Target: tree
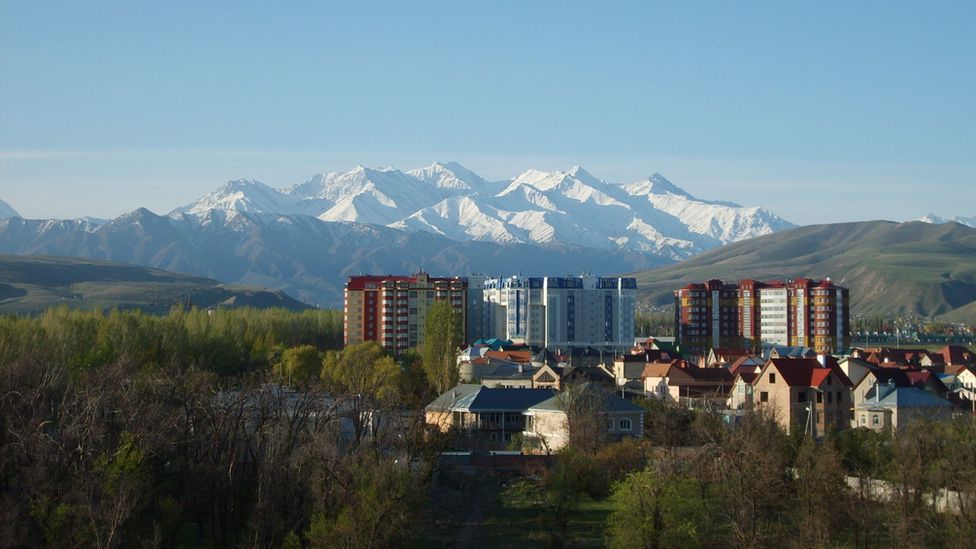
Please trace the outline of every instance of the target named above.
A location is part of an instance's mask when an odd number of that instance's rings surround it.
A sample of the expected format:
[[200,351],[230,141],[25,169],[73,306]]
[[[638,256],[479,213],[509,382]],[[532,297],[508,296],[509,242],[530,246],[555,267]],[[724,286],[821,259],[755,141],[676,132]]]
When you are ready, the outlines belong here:
[[695,512],[690,504],[694,499],[686,494],[693,490],[690,481],[675,475],[671,467],[666,466],[660,469],[653,467],[629,475],[626,479],[616,484],[611,497],[612,511],[608,521],[607,541],[610,547],[656,549],[662,547],[678,547],[696,544]]
[[741,422],[728,436],[717,450],[718,454],[715,458],[717,491],[722,501],[733,543],[740,547],[766,547],[783,545],[782,533],[782,515],[785,511],[783,502],[788,500],[787,479],[787,440],[773,419],[758,412],[753,412],[743,417]]
[[278,367],[278,373],[290,382],[302,382],[319,375],[322,367],[322,358],[320,353],[317,348],[312,345],[303,345],[286,349],[281,357]]
[[591,383],[584,382],[566,385],[561,393],[556,397],[560,407],[566,414],[567,425],[569,436],[569,447],[594,455],[608,440],[607,417],[605,413],[609,391],[602,387]]
[[811,437],[805,437],[801,442],[794,465],[796,477],[793,481],[795,499],[789,510],[797,530],[798,537],[804,547],[832,547],[837,545],[836,534],[850,518],[844,512],[844,503],[849,498],[846,480],[846,473],[843,468],[840,456],[831,442],[815,443]]
[[427,314],[423,342],[421,349],[424,370],[431,384],[440,395],[458,383],[459,375],[457,364],[457,353],[463,342],[463,320],[459,314],[447,300],[437,300],[432,305]]

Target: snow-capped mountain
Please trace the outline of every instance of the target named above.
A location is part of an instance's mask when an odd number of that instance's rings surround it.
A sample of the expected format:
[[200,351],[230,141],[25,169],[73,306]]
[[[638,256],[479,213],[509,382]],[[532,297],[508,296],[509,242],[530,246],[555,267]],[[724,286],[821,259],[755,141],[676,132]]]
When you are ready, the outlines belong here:
[[0,219],[4,219],[16,217],[20,217],[17,211],[13,209],[10,205],[1,199],[0,200]]
[[921,221],[932,224],[943,224],[951,222],[955,222],[966,226],[976,228],[976,216],[970,217],[958,216],[951,218],[944,218],[930,213],[916,220],[917,221]]
[[551,248],[574,247],[631,251],[678,259],[727,243],[790,228],[792,224],[761,208],[746,208],[733,203],[699,200],[658,174],[630,184],[615,184],[602,181],[578,166],[564,172],[527,171],[507,181],[491,182],[456,163],[435,163],[430,166],[404,172],[393,168],[372,169],[359,166],[349,171],[320,174],[303,183],[278,190],[255,181],[241,180],[230,182],[196,202],[173,211],[170,216],[188,215],[206,219],[208,212],[221,211],[232,217],[234,213],[298,214],[314,216],[323,221],[364,223],[411,231],[424,231],[459,241],[481,241],[505,244],[533,244]]

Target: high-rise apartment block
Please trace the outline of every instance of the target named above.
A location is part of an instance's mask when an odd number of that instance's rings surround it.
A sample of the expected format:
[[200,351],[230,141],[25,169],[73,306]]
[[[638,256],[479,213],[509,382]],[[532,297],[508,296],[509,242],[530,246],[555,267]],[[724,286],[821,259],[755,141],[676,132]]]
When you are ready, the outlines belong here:
[[447,300],[465,321],[465,340],[469,337],[468,292],[469,282],[467,278],[458,277],[438,278],[422,272],[412,276],[350,276],[345,286],[344,313],[344,339],[346,346],[371,340],[378,341],[388,351],[398,354],[422,343],[427,311],[436,300]]
[[811,347],[817,353],[830,354],[850,347],[849,294],[847,289],[833,284],[829,278],[821,281],[801,278],[796,280],[761,282],[745,279],[736,284],[727,284],[718,279],[690,285],[675,291],[675,333],[681,352],[688,354],[702,354],[713,348],[757,348],[765,343],[782,345]]
[[634,309],[636,301],[636,278],[583,276],[577,277],[530,277],[514,276],[505,278],[489,278],[483,282],[484,316],[484,331],[486,335],[553,349],[587,346],[617,349],[632,347],[634,340]]

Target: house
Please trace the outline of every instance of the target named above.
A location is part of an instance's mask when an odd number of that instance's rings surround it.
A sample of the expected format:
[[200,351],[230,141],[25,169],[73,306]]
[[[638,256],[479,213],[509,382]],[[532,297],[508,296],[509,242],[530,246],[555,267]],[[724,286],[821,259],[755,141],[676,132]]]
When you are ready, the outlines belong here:
[[935,353],[941,355],[944,364],[948,366],[971,365],[976,364],[976,353],[963,346],[955,345],[947,345]]
[[666,351],[658,350],[641,350],[630,354],[619,355],[614,359],[612,371],[618,387],[627,387],[633,389],[641,389],[642,383],[642,373],[646,365],[655,362],[666,362],[672,360],[672,355]]
[[945,368],[945,374],[952,376],[950,383],[949,389],[957,394],[962,398],[972,402],[976,401],[976,366],[958,365],[960,366],[950,365]]
[[947,399],[950,391],[942,382],[937,374],[929,370],[913,370],[896,367],[882,367],[873,369],[863,376],[857,385],[852,388],[852,403],[855,408],[866,399],[869,392],[878,384],[891,384],[897,387],[914,387],[931,393],[941,399]]
[[862,379],[875,368],[877,365],[866,360],[852,356],[848,356],[839,360],[839,366],[855,387],[859,384]]
[[623,399],[600,387],[590,384],[583,384],[570,391],[565,391],[551,398],[529,407],[525,413],[526,418],[523,436],[529,451],[535,453],[552,453],[568,445],[570,438],[570,423],[567,409],[572,407],[572,399],[582,391],[595,399],[598,425],[606,430],[609,440],[616,441],[626,438],[643,438],[644,411],[642,407]]
[[758,373],[766,362],[758,355],[742,356],[729,366],[729,373],[734,376],[740,371],[746,371],[756,373]]
[[485,371],[480,377],[480,384],[487,387],[504,388],[533,388],[533,378],[537,369],[523,364],[501,363],[493,363],[491,371]]
[[776,345],[764,344],[762,348],[762,356],[764,360],[776,358],[812,358],[817,356],[816,352],[811,348],[803,346],[796,346]]
[[651,398],[663,399],[690,405],[697,404],[711,404],[724,405],[732,386],[733,376],[727,368],[703,368],[687,365],[682,361],[673,361],[669,363],[649,363],[642,374],[645,395]]
[[954,408],[950,402],[918,387],[897,386],[893,379],[886,382],[873,385],[862,401],[855,406],[855,420],[856,426],[878,431],[891,432],[901,430],[914,420],[921,419],[945,419],[951,416]]
[[799,429],[816,437],[821,436],[828,428],[847,428],[850,424],[851,394],[851,382],[838,367],[833,367],[812,358],[774,358],[769,360],[752,383],[753,389],[753,407],[770,414],[787,432]]
[[658,362],[646,364],[642,373],[643,386],[645,397],[654,398],[676,402],[678,397],[676,394],[672,395],[669,383],[670,380],[669,373],[672,367],[677,367],[678,360],[665,362]]
[[742,370],[736,373],[732,382],[732,387],[727,402],[728,410],[741,411],[751,410],[753,406],[753,383],[760,373],[756,372]]
[[732,364],[741,358],[755,355],[751,350],[743,348],[714,348],[709,350],[705,362],[705,367],[713,367],[720,364]]
[[525,412],[529,407],[549,399],[557,393],[553,389],[499,388],[468,384],[459,384],[436,399],[426,407],[425,412],[427,424],[442,432],[452,432],[457,435],[456,446],[470,450],[492,450],[503,449],[511,442],[513,435],[521,433],[525,427]]
[[590,382],[605,386],[610,389],[615,389],[615,382],[612,374],[605,368],[601,366],[589,366],[577,367],[544,365],[533,374],[533,388],[549,388],[561,391],[567,384]]
[[532,384],[534,388],[547,388],[559,390],[561,387],[562,372],[563,368],[555,365],[545,364],[533,372]]

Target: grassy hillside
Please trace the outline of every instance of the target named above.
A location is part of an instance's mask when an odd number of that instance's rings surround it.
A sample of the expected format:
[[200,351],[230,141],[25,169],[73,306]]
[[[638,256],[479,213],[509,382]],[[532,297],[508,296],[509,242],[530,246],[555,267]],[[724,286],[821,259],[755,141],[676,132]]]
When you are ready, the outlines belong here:
[[976,322],[976,264],[976,230],[955,223],[935,225],[920,222],[898,223],[882,221],[807,226],[728,245],[674,265],[637,273],[641,302],[650,305],[672,304],[672,291],[689,283],[716,278],[731,281],[747,278],[763,280],[801,277],[818,278],[829,276],[838,284],[850,288],[855,314],[870,315],[915,314],[928,317],[941,315],[959,321]]
[[200,307],[280,307],[296,311],[309,307],[281,292],[259,288],[221,284],[215,280],[131,265],[94,260],[45,256],[22,256],[0,255],[0,313],[35,313],[50,307],[63,305],[79,309],[141,309],[147,312],[164,312],[174,305],[189,302]]

